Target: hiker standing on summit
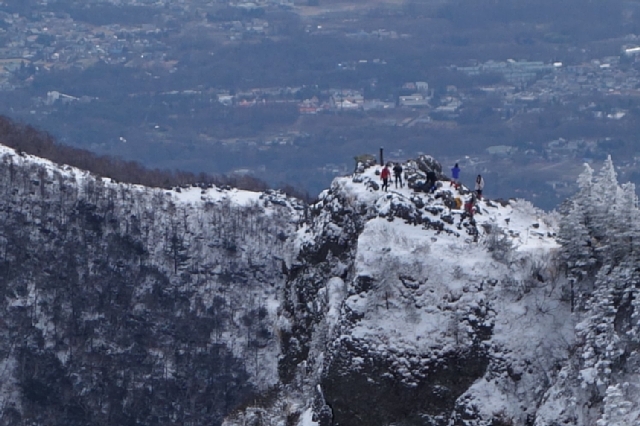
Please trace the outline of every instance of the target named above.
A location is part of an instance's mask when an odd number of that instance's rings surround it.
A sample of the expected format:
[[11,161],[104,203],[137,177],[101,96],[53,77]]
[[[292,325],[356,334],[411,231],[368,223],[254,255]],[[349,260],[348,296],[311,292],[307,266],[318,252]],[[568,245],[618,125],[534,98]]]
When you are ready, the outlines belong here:
[[460,169],[457,162],[454,166],[451,170],[452,178],[450,182],[450,186],[454,186],[455,189],[458,189],[459,185],[459,179]]
[[390,173],[389,169],[387,165],[385,165],[380,175],[381,178],[383,183],[382,185],[382,189],[386,192],[388,188],[388,183],[390,175]]
[[403,187],[402,176],[403,169],[399,162],[394,165],[393,170],[395,181],[395,187],[397,190],[398,186],[398,181],[400,184],[400,188],[402,188]]
[[478,199],[482,199],[482,194],[484,186],[484,180],[480,174],[478,174],[478,175],[475,182],[475,189]]

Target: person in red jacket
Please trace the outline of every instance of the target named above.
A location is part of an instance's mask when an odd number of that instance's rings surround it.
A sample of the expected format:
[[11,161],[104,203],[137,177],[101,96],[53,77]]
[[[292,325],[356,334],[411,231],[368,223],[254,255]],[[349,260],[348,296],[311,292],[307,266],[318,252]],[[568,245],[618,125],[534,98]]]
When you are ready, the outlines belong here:
[[385,165],[380,175],[381,178],[383,183],[382,185],[382,189],[386,192],[388,188],[388,183],[390,175],[390,171],[387,165]]

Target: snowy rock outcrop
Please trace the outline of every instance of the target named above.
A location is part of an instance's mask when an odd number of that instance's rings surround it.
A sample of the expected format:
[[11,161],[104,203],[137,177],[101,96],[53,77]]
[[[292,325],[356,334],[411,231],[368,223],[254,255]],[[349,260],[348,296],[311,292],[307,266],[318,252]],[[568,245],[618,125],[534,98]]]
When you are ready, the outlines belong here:
[[[443,180],[435,193],[420,193],[405,187],[383,192],[372,189],[378,179],[375,166],[349,177],[337,179],[312,208],[312,221],[299,231],[301,246],[299,260],[301,267],[288,283],[290,305],[281,313],[306,332],[303,340],[294,332],[296,347],[284,346],[280,374],[310,397],[319,424],[359,425],[430,424],[490,425],[503,418],[521,425],[533,417],[553,364],[567,357],[567,344],[573,337],[568,305],[561,301],[559,272],[547,263],[557,247],[554,220],[522,200],[504,205],[480,199],[473,219],[448,204],[457,197],[467,200],[465,187],[458,191]],[[409,162],[405,168],[414,180],[420,180],[422,169]],[[341,298],[339,317],[335,308]],[[558,311],[551,316],[546,309]]]

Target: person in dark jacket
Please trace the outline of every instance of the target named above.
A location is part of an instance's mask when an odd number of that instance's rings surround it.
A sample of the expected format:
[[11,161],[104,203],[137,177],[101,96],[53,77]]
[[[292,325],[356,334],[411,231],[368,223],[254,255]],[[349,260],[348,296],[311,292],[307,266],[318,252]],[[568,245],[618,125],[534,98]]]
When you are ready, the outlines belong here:
[[451,170],[452,177],[450,182],[450,186],[454,186],[457,190],[459,186],[459,179],[460,169],[457,162],[454,166]]
[[478,174],[475,183],[475,189],[478,199],[482,199],[482,195],[484,186],[484,180],[480,174]]
[[400,184],[401,189],[403,187],[402,176],[403,169],[400,163],[396,163],[394,167],[393,166],[393,171],[395,179],[395,187],[397,190],[398,186],[398,181]]
[[433,192],[436,188],[437,177],[435,172],[433,171],[428,171],[426,175],[426,180],[427,180],[426,184],[427,192],[429,193]]
[[385,165],[380,175],[381,178],[383,183],[382,185],[382,189],[386,192],[388,189],[388,183],[390,175],[390,171],[388,167],[388,166]]

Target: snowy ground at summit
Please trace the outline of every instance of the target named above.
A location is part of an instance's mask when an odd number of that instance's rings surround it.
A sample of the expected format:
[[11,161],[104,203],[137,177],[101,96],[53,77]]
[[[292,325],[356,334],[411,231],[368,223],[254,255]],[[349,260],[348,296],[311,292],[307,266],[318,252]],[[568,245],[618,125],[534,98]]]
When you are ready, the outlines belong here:
[[[328,297],[335,304],[343,302],[365,316],[351,333],[355,337],[366,339],[380,353],[431,353],[434,357],[457,346],[459,337],[450,312],[442,305],[456,301],[454,310],[487,302],[495,312],[494,334],[488,344],[499,348],[516,370],[522,369],[521,389],[534,389],[526,381],[536,381],[540,378],[526,375],[527,363],[536,363],[536,370],[549,371],[546,363],[563,356],[554,348],[565,347],[573,340],[574,326],[567,304],[560,302],[559,290],[542,284],[527,291],[521,289],[530,279],[531,268],[522,265],[548,262],[551,252],[559,247],[555,239],[556,227],[553,216],[537,209],[524,200],[514,201],[505,206],[489,200],[479,200],[479,214],[474,215],[481,235],[477,243],[467,234],[465,227],[457,228],[462,210],[452,210],[454,225],[444,224],[451,233],[416,226],[396,217],[392,222],[385,217],[376,217],[367,222],[358,240],[355,269],[357,276],[369,276],[379,283],[389,283],[384,292],[393,296],[352,295],[345,300],[337,295]],[[353,205],[364,203],[386,214],[391,202],[412,204],[410,197],[422,197],[426,206],[444,206],[442,199],[391,184],[388,192],[371,190],[365,185],[368,179],[381,183],[375,167],[369,167],[356,182],[352,177],[337,178],[337,184]],[[480,379],[468,392],[483,412],[521,415],[523,400],[535,405],[531,395],[518,395],[518,388],[507,392],[497,389],[501,381]],[[493,259],[485,244],[484,224],[503,228],[513,243],[513,250],[509,258],[499,262]],[[412,292],[399,284],[398,273],[420,280],[419,288]],[[439,191],[447,191],[465,201],[469,196],[463,196],[447,182],[443,182]],[[303,426],[313,425],[308,417]],[[412,372],[406,371],[408,381]],[[337,305],[329,310],[340,310]],[[328,286],[329,291],[338,286]]]

